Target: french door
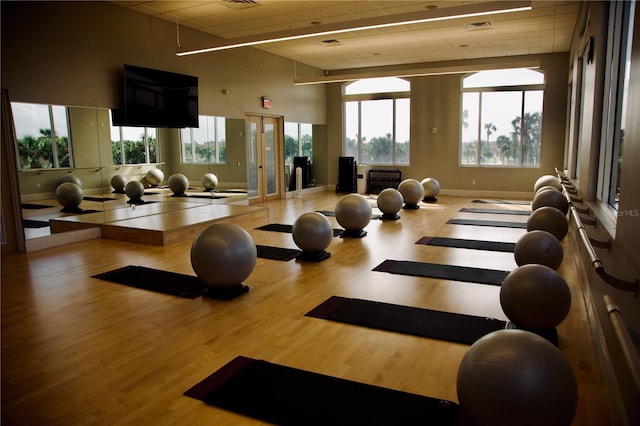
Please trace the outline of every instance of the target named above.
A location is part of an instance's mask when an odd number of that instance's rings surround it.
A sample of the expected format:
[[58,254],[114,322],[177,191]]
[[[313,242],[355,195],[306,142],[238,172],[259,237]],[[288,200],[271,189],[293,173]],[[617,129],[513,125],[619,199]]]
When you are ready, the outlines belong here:
[[282,165],[283,159],[283,126],[281,117],[253,115],[245,115],[246,128],[248,197],[250,204],[281,198],[284,191],[282,182],[283,176],[278,172],[284,170]]

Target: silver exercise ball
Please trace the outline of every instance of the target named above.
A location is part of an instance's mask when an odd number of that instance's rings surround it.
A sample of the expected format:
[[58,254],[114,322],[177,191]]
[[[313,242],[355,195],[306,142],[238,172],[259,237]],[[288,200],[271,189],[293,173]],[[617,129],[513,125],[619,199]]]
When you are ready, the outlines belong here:
[[125,194],[132,200],[140,200],[144,194],[144,186],[142,182],[136,180],[132,180],[125,185]]
[[559,240],[552,234],[546,231],[540,230],[532,230],[518,239],[515,245],[514,256],[517,265],[520,266],[527,264],[539,264],[547,266],[555,270],[561,265],[563,258],[563,248]]
[[532,212],[526,223],[526,228],[528,232],[535,230],[542,230],[550,233],[556,237],[560,242],[564,239],[568,232],[568,219],[561,211],[553,207],[540,207]]
[[555,188],[560,192],[562,188],[561,180],[557,177],[552,175],[544,175],[539,178],[536,181],[533,188],[536,193],[541,187],[546,186],[551,186]]
[[529,264],[518,267],[509,273],[502,283],[500,290],[500,303],[505,314],[517,327],[530,330],[549,330],[554,328],[562,322],[568,314],[571,306],[571,292],[566,282],[561,275],[549,267],[538,264]]
[[189,181],[187,177],[182,174],[178,173],[170,176],[167,183],[171,191],[175,194],[184,194],[187,189],[188,189],[189,185]]
[[440,185],[438,181],[433,178],[426,178],[421,181],[421,184],[424,190],[424,200],[430,201],[435,200],[438,195],[440,191]]
[[197,235],[192,244],[190,257],[192,266],[197,276],[210,286],[221,287],[241,284],[252,272],[257,262],[257,249],[254,241],[247,231],[238,225],[230,223],[215,223],[206,228]]
[[555,187],[547,185],[540,188],[535,192],[534,197],[540,193],[547,190],[551,190],[560,192],[562,191],[557,190]]
[[569,210],[569,203],[566,197],[559,191],[552,191],[548,190],[537,193],[533,199],[531,206],[532,210],[535,210],[541,207],[553,207],[559,210],[566,215]]
[[81,187],[75,183],[71,182],[64,182],[56,187],[55,198],[58,203],[65,208],[71,209],[75,208],[80,205],[83,199],[83,191]]
[[318,212],[308,212],[299,216],[293,224],[292,231],[292,236],[295,243],[303,252],[314,253],[321,252],[327,248],[333,239],[333,228],[326,216]]
[[60,178],[58,182],[58,185],[68,182],[74,183],[80,187],[82,187],[82,184],[80,179],[76,176],[71,174],[67,174]]
[[578,396],[576,378],[565,356],[552,344],[545,339],[533,333],[521,330],[499,330],[486,335],[475,342],[465,354],[459,367],[457,378],[457,392],[461,413],[469,418],[464,424],[483,426],[567,426],[571,424],[576,412]]
[[216,175],[212,173],[204,173],[201,179],[201,183],[204,189],[207,190],[215,190],[218,184],[218,179]]
[[125,179],[122,175],[116,174],[117,175],[113,175],[110,181],[111,186],[114,188],[114,191],[119,192],[123,192],[126,184],[126,180]]
[[356,231],[361,230],[368,225],[371,219],[372,210],[371,206],[366,198],[359,194],[354,193],[343,196],[336,204],[335,209],[335,216],[338,223],[347,231]]
[[397,190],[393,188],[384,188],[379,194],[377,198],[377,206],[380,211],[385,215],[390,217],[396,215],[402,208],[404,201],[402,194]]
[[150,185],[155,186],[161,185],[164,179],[164,174],[160,169],[156,168],[153,168],[148,170],[145,176],[147,181]]
[[398,187],[398,191],[402,194],[405,205],[405,207],[410,207],[417,208],[419,203],[424,197],[424,189],[421,183],[415,179],[405,179],[400,183]]

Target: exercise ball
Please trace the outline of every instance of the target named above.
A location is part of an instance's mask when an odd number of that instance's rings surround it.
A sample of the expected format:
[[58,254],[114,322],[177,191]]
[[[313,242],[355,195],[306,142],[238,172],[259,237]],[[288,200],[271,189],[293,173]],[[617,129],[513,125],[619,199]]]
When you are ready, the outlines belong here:
[[112,177],[110,181],[111,186],[114,188],[114,192],[124,192],[125,184],[126,186],[126,182],[125,178],[121,175],[117,174],[113,176]]
[[465,354],[459,367],[457,378],[457,392],[461,413],[469,418],[464,424],[483,426],[567,426],[571,424],[576,412],[578,395],[576,378],[565,356],[552,344],[545,339],[533,333],[521,330],[499,330],[486,335],[475,342]]
[[318,212],[308,212],[299,216],[293,224],[292,231],[292,236],[295,243],[303,252],[314,253],[319,253],[325,250],[331,242],[333,237],[333,229],[331,224],[327,217]]
[[180,195],[185,193],[189,186],[189,180],[185,175],[177,173],[179,174],[174,174],[170,176],[167,183],[171,191],[175,194]]
[[135,180],[133,180],[128,182],[125,186],[125,193],[131,200],[136,201],[141,199],[144,194],[144,186],[142,182]]
[[424,192],[424,197],[423,201],[432,201],[436,200],[436,198],[440,191],[440,184],[436,179],[432,178],[424,178],[421,182]]
[[507,275],[500,288],[500,303],[505,314],[517,327],[532,330],[549,330],[554,328],[562,322],[568,314],[571,304],[571,292],[566,282],[561,275],[547,266],[536,264],[527,264],[516,268]]
[[514,256],[517,265],[520,266],[527,264],[539,264],[547,266],[555,270],[561,265],[563,258],[563,248],[559,240],[552,234],[546,231],[540,230],[532,230],[518,239],[515,245]]
[[397,190],[393,188],[384,188],[379,194],[376,201],[378,209],[383,213],[380,219],[388,219],[390,218],[395,219],[399,218],[398,212],[401,210],[404,202],[402,194]]
[[164,179],[164,174],[160,169],[156,168],[153,168],[148,170],[145,176],[148,183],[152,186],[156,186],[161,185]]
[[210,286],[222,287],[240,284],[252,273],[257,261],[257,249],[251,235],[238,225],[224,222],[210,225],[198,234],[192,243],[190,257],[193,269],[198,277]]
[[551,190],[559,192],[555,187],[546,185],[540,188],[535,192],[534,197],[540,193],[547,190]]
[[535,195],[532,202],[531,207],[533,211],[541,207],[553,207],[559,210],[566,215],[569,209],[569,203],[566,197],[561,192],[557,191],[553,191],[547,190],[548,191],[543,191]]
[[528,232],[535,230],[547,231],[553,235],[560,241],[564,239],[568,232],[568,219],[561,211],[553,207],[540,207],[532,212],[526,223],[526,228]]
[[203,186],[205,190],[215,190],[218,184],[218,179],[216,175],[212,173],[206,173],[202,176],[201,180],[202,186]]
[[71,174],[67,174],[60,178],[58,182],[58,185],[68,182],[74,183],[80,187],[82,187],[82,184],[80,179],[76,176]]
[[64,182],[56,187],[55,198],[58,203],[65,209],[74,209],[78,207],[83,199],[83,191],[81,187],[75,183],[71,182]]
[[146,175],[144,176],[142,176],[139,181],[143,186],[145,189],[150,187],[151,185],[148,180]]
[[544,175],[537,179],[534,185],[534,192],[537,192],[541,187],[546,186],[551,186],[556,188],[559,192],[562,188],[561,180],[557,177],[552,175]]
[[419,208],[418,204],[424,197],[424,189],[421,183],[415,179],[405,179],[400,183],[398,187],[398,191],[402,194],[405,205],[404,208],[416,209]]
[[371,220],[372,208],[368,201],[363,195],[352,193],[344,196],[338,201],[335,207],[335,216],[337,221],[345,230],[347,236],[363,236],[367,233],[362,229],[367,226]]

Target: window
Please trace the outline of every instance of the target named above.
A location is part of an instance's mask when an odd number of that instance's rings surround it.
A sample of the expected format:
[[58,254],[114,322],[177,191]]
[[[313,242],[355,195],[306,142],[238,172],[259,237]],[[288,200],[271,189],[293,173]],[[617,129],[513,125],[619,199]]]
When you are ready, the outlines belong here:
[[73,166],[67,107],[63,106],[13,102],[11,104],[15,127],[18,161],[18,168],[24,170],[50,168],[68,168]]
[[206,116],[199,116],[199,128],[187,128],[181,129],[182,163],[204,164],[221,163],[226,163],[226,129],[225,125],[226,121],[224,117]]
[[462,117],[461,122],[460,165],[487,166],[522,166],[539,167],[540,163],[544,73],[527,69],[500,70],[484,71],[469,75],[462,80]]
[[159,162],[158,156],[156,130],[156,128],[121,126],[114,126],[111,122],[111,136],[113,161],[114,165],[141,164],[155,163]]
[[409,165],[410,127],[410,83],[400,78],[387,77],[381,78],[364,79],[344,85],[344,141],[343,152],[345,156],[352,156],[359,164],[380,165]]
[[312,125],[307,123],[285,122],[284,126],[285,138],[285,164],[293,164],[294,157],[299,156],[306,156],[310,162],[313,162],[313,144]]

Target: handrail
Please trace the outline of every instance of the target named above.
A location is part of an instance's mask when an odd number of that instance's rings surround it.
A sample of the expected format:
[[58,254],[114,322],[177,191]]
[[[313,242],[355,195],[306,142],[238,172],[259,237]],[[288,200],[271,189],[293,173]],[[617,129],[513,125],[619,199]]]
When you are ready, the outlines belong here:
[[621,346],[622,351],[630,372],[634,384],[638,393],[640,394],[640,358],[631,339],[629,332],[627,328],[621,311],[610,296],[605,294],[603,297],[605,305],[615,333]]

